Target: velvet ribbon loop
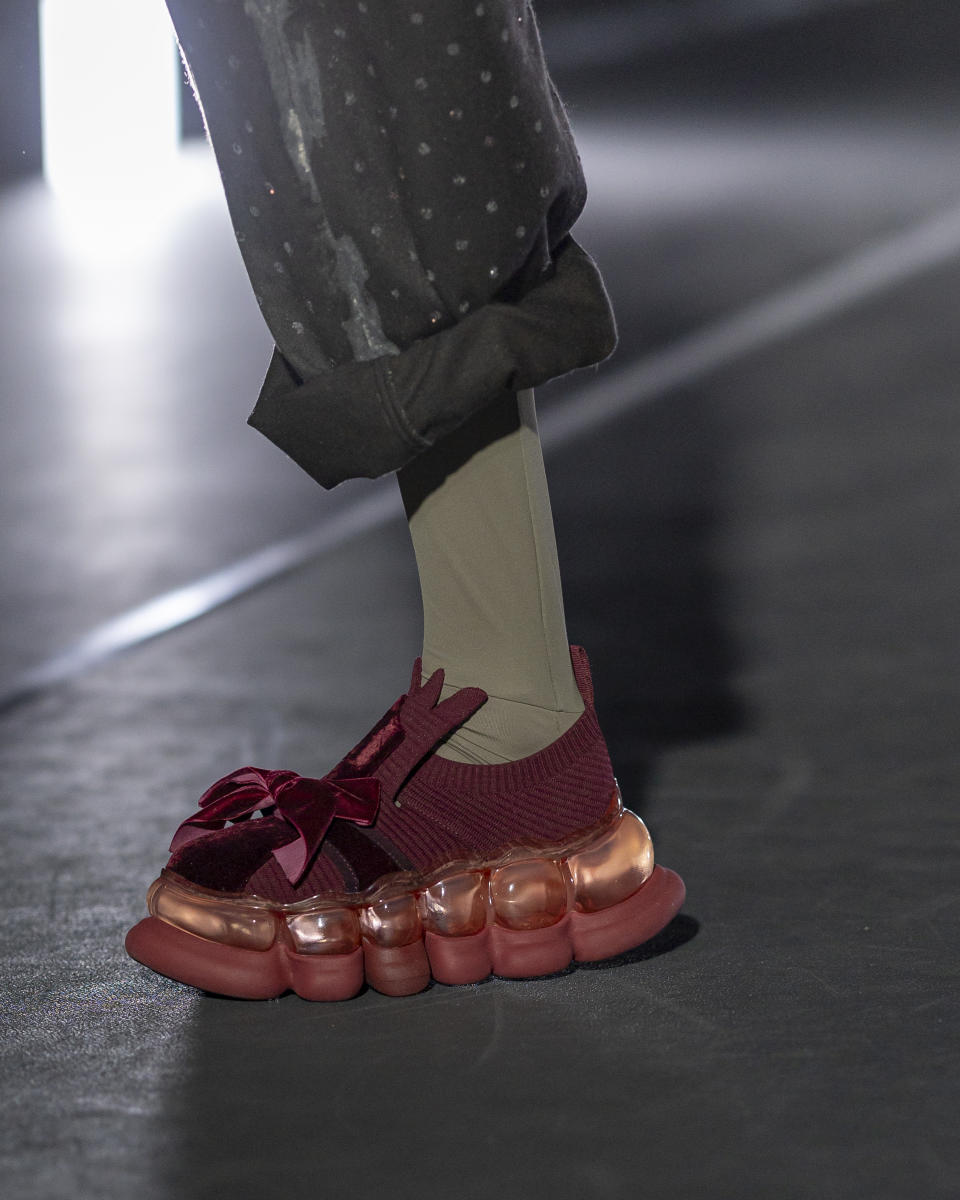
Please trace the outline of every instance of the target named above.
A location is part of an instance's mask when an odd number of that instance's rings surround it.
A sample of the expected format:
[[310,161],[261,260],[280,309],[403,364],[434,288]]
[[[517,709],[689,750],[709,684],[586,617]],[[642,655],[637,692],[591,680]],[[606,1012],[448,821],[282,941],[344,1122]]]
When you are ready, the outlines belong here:
[[227,823],[245,821],[258,811],[280,817],[295,831],[296,837],[271,851],[292,885],[297,886],[318,851],[333,819],[339,818],[361,825],[371,825],[376,818],[381,801],[390,802],[416,766],[441,739],[467,719],[486,699],[486,693],[477,688],[464,688],[441,702],[444,673],[440,668],[423,684],[420,659],[416,660],[410,690],[396,702],[366,736],[322,779],[303,777],[290,770],[268,770],[245,766],[216,781],[201,797],[198,811],[179,825],[170,847],[173,853],[195,840],[223,829]]
[[201,796],[198,812],[185,820],[176,831],[170,849],[174,852],[194,840],[224,828],[227,822],[247,820],[256,812],[274,811],[296,830],[297,838],[272,852],[292,885],[296,885],[317,852],[332,821],[337,817],[361,825],[371,825],[376,817],[380,800],[380,782],[371,776],[343,777],[338,769],[321,779],[303,777],[290,770],[265,770],[254,767],[243,767],[218,780]]

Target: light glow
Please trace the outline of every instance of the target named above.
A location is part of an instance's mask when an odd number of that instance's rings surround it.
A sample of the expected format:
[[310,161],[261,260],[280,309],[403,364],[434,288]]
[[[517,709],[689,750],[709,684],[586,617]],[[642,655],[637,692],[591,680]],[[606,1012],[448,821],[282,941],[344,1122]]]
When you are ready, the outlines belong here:
[[40,0],[42,58],[44,175],[63,202],[89,212],[128,206],[137,199],[164,189],[179,147],[179,90],[175,40],[163,0]]

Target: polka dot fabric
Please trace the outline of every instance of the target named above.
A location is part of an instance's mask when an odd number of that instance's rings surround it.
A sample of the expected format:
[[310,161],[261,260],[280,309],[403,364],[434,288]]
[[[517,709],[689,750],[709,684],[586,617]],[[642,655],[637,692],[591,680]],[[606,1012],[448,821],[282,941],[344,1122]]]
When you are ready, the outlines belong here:
[[[586,197],[581,168],[567,121],[546,70],[533,11],[521,0],[167,0],[214,147],[241,253],[278,351],[265,388],[277,395],[359,363],[401,356],[416,342],[442,334],[493,302],[516,301],[548,275]],[[405,396],[387,400],[407,453],[430,443],[429,433],[407,427]],[[334,388],[368,387],[373,375],[348,371]]]

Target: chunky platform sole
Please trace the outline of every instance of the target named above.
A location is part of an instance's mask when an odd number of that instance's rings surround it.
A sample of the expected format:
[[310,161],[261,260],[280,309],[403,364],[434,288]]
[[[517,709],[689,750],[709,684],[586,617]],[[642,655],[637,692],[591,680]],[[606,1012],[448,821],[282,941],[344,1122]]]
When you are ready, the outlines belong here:
[[290,990],[307,1000],[348,1000],[367,983],[385,995],[404,996],[423,990],[432,979],[448,984],[474,984],[492,974],[519,979],[557,972],[573,962],[610,958],[645,942],[663,929],[681,908],[685,895],[684,883],[673,871],[654,865],[649,835],[641,820],[622,806],[617,792],[606,820],[563,847],[512,847],[493,861],[452,863],[426,877],[398,873],[359,896],[325,896],[286,906],[250,896],[234,897],[202,890],[166,872],[148,892],[149,915],[128,932],[125,948],[133,958],[164,975],[214,993],[249,999],[274,998]]

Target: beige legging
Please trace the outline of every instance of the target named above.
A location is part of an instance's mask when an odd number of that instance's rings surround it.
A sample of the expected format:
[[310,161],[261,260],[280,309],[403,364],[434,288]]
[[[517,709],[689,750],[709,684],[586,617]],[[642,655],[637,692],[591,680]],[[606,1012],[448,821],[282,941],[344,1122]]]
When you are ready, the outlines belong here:
[[570,664],[555,537],[532,391],[504,395],[398,474],[418,566],[424,608],[424,671],[445,668],[447,693],[463,686],[481,686],[490,699],[438,752],[460,762],[497,763],[524,757],[555,741],[584,710]]

